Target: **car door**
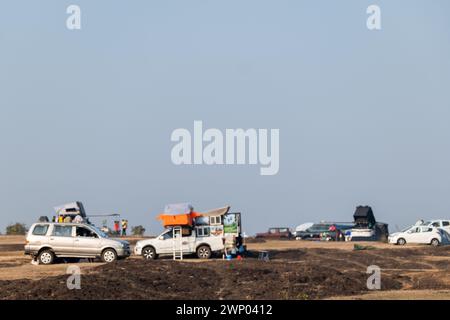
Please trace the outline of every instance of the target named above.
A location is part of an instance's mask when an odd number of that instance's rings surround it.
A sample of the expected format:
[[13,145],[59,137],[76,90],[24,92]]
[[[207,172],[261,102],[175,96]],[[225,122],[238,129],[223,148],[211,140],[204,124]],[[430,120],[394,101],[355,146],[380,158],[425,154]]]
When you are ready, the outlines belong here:
[[431,241],[431,230],[433,230],[433,228],[427,227],[420,227],[417,233],[416,237],[417,239],[415,243],[421,244],[428,243]]
[[420,234],[420,227],[416,227],[412,228],[405,233],[405,239],[407,243],[418,243],[420,237],[419,232]]
[[73,255],[74,246],[73,229],[73,225],[54,225],[53,230],[49,239],[49,243],[51,247],[57,256]]
[[156,244],[158,253],[172,253],[173,251],[174,243],[173,238],[173,234],[172,230],[169,230],[158,237]]
[[101,240],[97,234],[92,230],[84,226],[75,226],[74,250],[74,254],[81,256],[96,256],[100,255],[101,251]]
[[196,239],[195,232],[194,230],[190,229],[184,229],[182,235],[182,247],[183,253],[191,253],[195,252]]

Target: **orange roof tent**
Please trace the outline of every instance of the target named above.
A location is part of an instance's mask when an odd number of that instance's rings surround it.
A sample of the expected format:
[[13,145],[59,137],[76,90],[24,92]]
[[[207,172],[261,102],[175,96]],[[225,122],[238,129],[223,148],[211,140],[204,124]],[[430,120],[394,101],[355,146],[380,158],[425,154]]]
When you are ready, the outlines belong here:
[[157,216],[157,219],[162,221],[163,227],[178,226],[192,226],[195,218],[200,216],[204,216],[221,215],[225,214],[229,211],[230,207],[228,206],[221,208],[215,209],[204,213],[200,213],[193,211],[193,207],[189,205],[183,204],[178,205],[169,205],[165,207],[165,212]]
[[175,226],[191,226],[193,225],[193,221],[195,217],[199,216],[199,214],[194,212],[190,212],[192,213],[184,214],[179,214],[175,215],[162,213],[163,214],[158,215],[157,219],[162,221],[164,227]]

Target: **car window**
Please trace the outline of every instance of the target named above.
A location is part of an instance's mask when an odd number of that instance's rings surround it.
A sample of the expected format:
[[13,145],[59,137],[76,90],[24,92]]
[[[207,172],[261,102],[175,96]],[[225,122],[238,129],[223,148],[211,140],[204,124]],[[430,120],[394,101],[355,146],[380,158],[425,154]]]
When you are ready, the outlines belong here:
[[200,237],[206,237],[210,235],[210,228],[208,227],[200,227],[196,229],[197,236]]
[[187,228],[183,227],[182,230],[182,237],[188,237],[192,236],[192,230],[191,228]]
[[435,222],[431,225],[434,227],[440,227],[440,223],[439,222]]
[[449,226],[450,226],[450,221],[443,221],[442,224],[444,227]]
[[65,226],[55,225],[54,228],[53,232],[53,236],[64,237],[71,237],[72,235],[72,226]]
[[171,231],[164,233],[162,236],[164,240],[170,239],[173,238],[173,232]]
[[33,230],[32,234],[35,235],[41,236],[46,235],[49,227],[49,225],[36,225],[34,229]]
[[98,228],[92,225],[89,227],[92,228],[97,234],[99,236],[102,238],[109,238],[109,236],[104,232]]
[[76,230],[76,236],[79,237],[95,238],[99,237],[96,234],[96,233],[89,229],[84,227],[78,227],[77,225]]
[[221,220],[221,216],[211,216],[210,219],[210,224],[213,225],[221,224],[222,223]]
[[287,232],[288,232],[288,229],[284,228],[279,230],[281,231],[279,232],[284,232],[282,233]]

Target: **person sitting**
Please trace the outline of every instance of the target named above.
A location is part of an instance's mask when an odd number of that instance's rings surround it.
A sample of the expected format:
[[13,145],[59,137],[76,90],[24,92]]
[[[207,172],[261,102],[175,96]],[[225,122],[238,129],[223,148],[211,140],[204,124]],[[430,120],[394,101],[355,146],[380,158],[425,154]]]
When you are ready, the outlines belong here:
[[76,215],[76,216],[73,220],[74,223],[83,223],[83,217],[82,219],[81,215]]

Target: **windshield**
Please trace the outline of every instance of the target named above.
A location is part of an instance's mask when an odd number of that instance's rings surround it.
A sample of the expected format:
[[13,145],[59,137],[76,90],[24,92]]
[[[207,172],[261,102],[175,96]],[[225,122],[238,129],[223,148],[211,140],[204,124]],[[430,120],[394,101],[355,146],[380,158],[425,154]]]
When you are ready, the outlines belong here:
[[160,234],[158,238],[163,238],[163,240],[165,240],[173,238],[173,229],[168,229],[170,230],[165,231],[161,234]]
[[406,232],[411,229],[414,228],[410,226],[402,230],[400,231],[402,232]]
[[316,224],[307,230],[307,232],[324,232],[329,231],[329,229],[331,225],[317,224]]
[[92,225],[89,227],[91,228],[100,236],[98,237],[104,238],[108,238],[108,235],[96,227]]

